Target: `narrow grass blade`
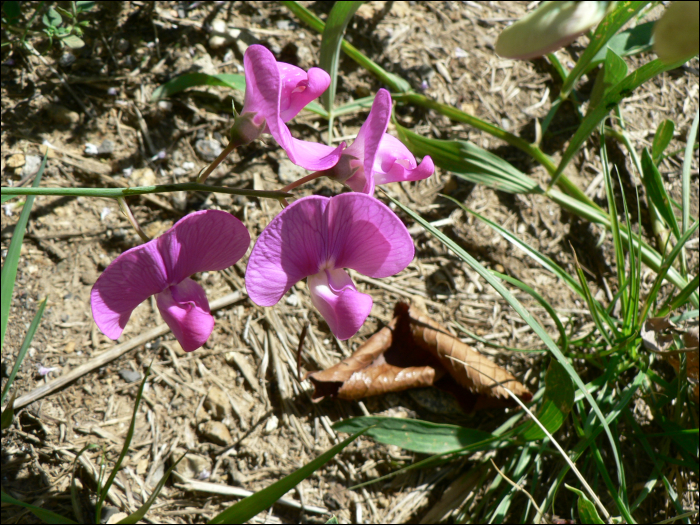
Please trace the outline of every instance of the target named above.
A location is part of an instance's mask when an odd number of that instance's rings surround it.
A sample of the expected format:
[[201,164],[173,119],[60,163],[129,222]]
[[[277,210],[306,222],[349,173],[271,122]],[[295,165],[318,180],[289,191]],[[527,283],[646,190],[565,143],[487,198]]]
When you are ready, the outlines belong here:
[[684,287],[676,297],[671,296],[657,313],[656,316],[666,316],[669,312],[686,304],[692,294],[696,293],[700,284],[700,273],[692,279],[685,288]]
[[[403,93],[411,90],[410,86],[407,81],[396,75],[385,70],[344,39],[341,42],[341,49],[352,59],[368,71],[373,74],[388,86],[390,90]],[[287,1],[280,2],[285,6],[301,21],[305,23],[319,33],[323,33],[325,26],[323,22],[310,11],[295,1]]]
[[611,444],[615,466],[619,472],[622,468],[613,437],[607,421],[595,400],[589,392],[581,379],[549,335],[538,322],[506,288],[502,285],[500,281],[487,270],[474,258],[448,237],[408,207],[389,197],[394,204],[400,208],[445,245],[449,249],[463,260],[493,287],[499,293],[542,340],[549,350],[564,368],[571,378],[581,391],[598,417],[600,427],[604,430]]
[[[562,365],[557,361],[552,359],[545,375],[545,392],[542,404],[538,411],[537,418],[550,434],[554,434],[561,426],[573,407],[575,393],[571,379]],[[545,438],[544,431],[533,421],[525,422],[520,436],[528,442]]]
[[320,51],[319,66],[329,74],[331,80],[329,88],[321,96],[321,101],[325,109],[333,116],[333,104],[335,97],[337,82],[338,66],[340,51],[340,46],[347,26],[357,10],[364,2],[362,1],[347,1],[343,2],[336,2],[330,12],[326,20],[322,36]]
[[[677,68],[685,62],[681,60],[671,64],[665,64],[657,59],[642,66],[631,73],[609,91],[593,111],[589,111],[585,118],[570,141],[554,174],[550,183],[549,188],[555,185],[566,167],[583,144],[611,109],[617,106],[625,97],[630,96],[635,89],[647,81],[663,72]],[[573,76],[569,74],[568,80]]]
[[472,182],[510,193],[543,193],[535,181],[499,157],[471,143],[464,141],[448,141],[424,137],[396,124],[397,132],[401,141],[415,154],[421,157],[426,155],[430,155],[435,164],[442,168],[455,173]]
[[142,520],[157,498],[169,477],[172,472],[187,454],[188,453],[184,453],[172,464],[157,483],[148,499],[144,503],[141,507],[131,514],[116,523],[123,524],[127,524],[129,525],[138,523]]
[[15,391],[13,392],[5,408],[2,412],[0,416],[0,429],[4,430],[8,428],[12,425],[14,416],[14,402],[17,396]]
[[566,484],[566,488],[578,495],[577,507],[579,516],[580,523],[601,524],[605,523],[599,515],[594,505],[586,496],[583,492]]
[[454,425],[439,424],[418,420],[384,417],[359,417],[341,421],[334,424],[333,428],[338,432],[353,433],[363,430],[367,430],[366,434],[377,441],[391,445],[395,445],[414,452],[429,454],[442,454],[452,452],[480,443],[484,444],[484,449],[493,448],[489,444],[500,438],[489,433]]
[[615,53],[612,49],[608,48],[602,71],[599,72],[596,78],[589,102],[589,111],[597,105],[607,92],[627,75],[628,68],[626,62]]
[[370,96],[366,97],[363,97],[347,103],[334,109],[333,113],[335,117],[339,116],[354,113],[364,109],[370,109],[374,100],[375,96]]
[[47,300],[45,297],[39,304],[37,311],[24,338],[11,372],[3,389],[0,404],[4,404],[6,396],[9,391],[20,368],[24,358],[30,346],[31,342],[40,323],[43,315]]
[[493,273],[498,277],[521,289],[530,295],[545,309],[552,319],[560,335],[560,343],[565,354],[568,350],[568,337],[562,323],[553,307],[536,291],[521,281],[508,275],[502,274],[494,271]]
[[602,20],[595,30],[590,42],[572,70],[567,77],[561,89],[562,98],[566,98],[574,88],[579,79],[589,68],[592,61],[598,57],[598,53],[605,48],[613,37],[621,28],[628,21],[648,3],[647,1],[626,1],[618,3],[617,7]]
[[271,506],[286,493],[323,466],[357,438],[366,431],[365,430],[356,433],[288,476],[244,499],[230,507],[213,518],[209,523],[244,523]]
[[647,148],[645,148],[642,155],[642,168],[644,185],[651,199],[654,206],[659,212],[665,222],[672,230],[676,239],[680,238],[680,229],[671,204],[669,196],[664,186],[660,173]]
[[150,373],[150,364],[144,374],[144,376],[135,399],[131,420],[121,452],[106,482],[99,492],[97,502],[95,506],[95,514],[99,522],[101,516],[102,506],[118,472],[125,457],[129,450],[130,445],[133,438],[139,408],[146,382]]
[[241,74],[218,74],[214,75],[198,72],[196,73],[187,73],[174,78],[157,88],[152,95],[151,100],[156,101],[160,99],[169,97],[188,88],[202,86],[216,86],[227,87],[238,91],[245,92],[245,77]]
[[293,195],[277,191],[264,191],[212,186],[196,183],[180,183],[176,184],[170,184],[124,188],[14,188],[2,187],[2,196],[31,195],[80,196],[114,198],[156,193],[167,193],[181,191],[198,191],[229,194],[263,198],[282,199]]
[[611,49],[620,57],[630,56],[650,50],[652,46],[652,34],[654,22],[647,22],[636,26],[618,33],[610,39],[605,47],[599,50],[597,54],[591,60],[586,69],[587,72],[605,61],[607,50]]
[[53,512],[25,503],[10,496],[3,491],[0,491],[0,495],[3,506],[6,505],[15,505],[23,507],[29,510],[38,518],[44,522],[50,524],[74,524],[77,522]]
[[651,155],[654,162],[657,166],[660,162],[666,149],[672,140],[675,129],[675,125],[673,121],[667,119],[660,123],[656,130],[652,145]]
[[[21,247],[34,199],[33,197],[28,197],[19,218],[14,231],[0,275],[0,348],[4,349],[4,340],[9,316],[13,290],[15,282],[19,260]],[[48,149],[33,182],[33,188],[38,188],[46,166],[48,155]]]
[[590,312],[594,322],[600,334],[606,341],[609,346],[613,346],[612,338],[602,321],[599,310],[596,307],[595,301],[593,297],[582,269],[574,252],[575,263],[578,277]]
[[[698,133],[698,128],[700,116],[700,110],[698,110],[695,116],[690,130],[687,137],[686,146],[684,157],[682,175],[682,216],[681,231],[685,233],[688,229],[690,225],[690,195],[691,193],[690,182],[692,158],[692,153]],[[687,263],[685,251],[684,249],[681,255],[681,271],[685,277],[687,273]]]
[[[671,269],[673,263],[680,253],[685,245],[698,228],[700,222],[696,222],[679,240],[667,257],[659,271],[652,287],[648,294],[639,319],[638,327],[645,321],[654,302],[666,275]],[[683,288],[681,292],[673,301],[671,310],[685,304],[685,300],[692,299],[693,295],[697,295],[698,287],[698,276],[696,275],[687,286]]]
[[15,196],[10,195],[6,195],[4,194],[0,196],[0,204],[3,204],[14,197]]

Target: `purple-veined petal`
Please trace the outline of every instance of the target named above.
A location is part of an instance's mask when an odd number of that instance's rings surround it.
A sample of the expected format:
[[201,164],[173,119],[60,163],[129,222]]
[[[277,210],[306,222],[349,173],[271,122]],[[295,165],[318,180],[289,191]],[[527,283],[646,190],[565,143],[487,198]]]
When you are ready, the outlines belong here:
[[168,274],[162,258],[157,248],[157,241],[153,240],[145,244],[132,248],[118,256],[105,270],[96,281],[91,291],[91,306],[94,319],[99,329],[108,337],[114,340],[119,338],[133,310],[151,295],[161,292],[168,287]]
[[[253,122],[259,125],[264,119],[267,124],[267,130],[286,152],[292,162],[308,170],[318,171],[330,168],[337,163],[344,148],[344,143],[335,148],[317,143],[304,141],[294,138],[283,120],[281,108],[282,86],[278,64],[271,52],[262,45],[252,45],[246,51],[244,58],[244,67],[246,79],[245,103],[242,113],[251,112],[256,113]],[[305,98],[301,91],[293,95],[291,88],[289,103],[285,116],[289,116]],[[317,91],[324,81],[317,71],[313,71],[307,79],[308,83],[306,89]]]
[[364,193],[346,193],[332,197],[327,211],[329,224],[329,235],[327,256],[332,268],[350,268],[370,277],[381,278],[396,274],[405,268],[414,258],[414,245],[408,230],[401,220],[382,202]]
[[245,278],[247,291],[252,301],[261,306],[273,306],[297,282],[318,272],[325,260],[327,251],[326,247],[328,235],[325,211],[331,199],[320,196],[309,196],[294,202],[279,213],[268,225],[258,239],[250,255]]
[[308,277],[308,284],[312,302],[326,321],[332,331],[338,339],[345,340],[353,336],[360,328],[371,311],[373,301],[371,296],[358,292],[347,272],[341,269],[325,270]]
[[158,250],[164,262],[168,277],[168,284],[176,284],[195,273],[205,271],[217,271],[230,267],[244,255],[250,244],[250,235],[242,222],[228,212],[217,210],[203,210],[188,215],[179,221],[169,230],[156,240]]
[[281,79],[280,116],[283,122],[288,122],[298,114],[307,104],[320,96],[330,85],[330,75],[320,68],[310,68],[308,73],[297,67],[286,63],[278,62],[277,66]]
[[205,293],[202,287],[190,278],[186,278],[178,284],[171,286],[156,296],[157,306],[164,320],[180,343],[184,351],[189,352],[201,347],[206,341],[213,330],[214,322]]
[[434,164],[430,156],[425,156],[420,165],[417,165],[415,158],[405,145],[397,139],[389,134],[385,134],[382,139],[375,162],[374,169],[374,182],[378,185],[392,182],[424,180],[434,173]]

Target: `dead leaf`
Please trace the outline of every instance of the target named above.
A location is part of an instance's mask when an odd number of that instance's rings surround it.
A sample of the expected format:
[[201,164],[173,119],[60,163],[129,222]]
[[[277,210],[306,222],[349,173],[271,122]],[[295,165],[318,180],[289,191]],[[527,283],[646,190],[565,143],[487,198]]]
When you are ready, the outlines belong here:
[[394,318],[391,323],[372,336],[350,357],[326,370],[307,374],[315,388],[313,399],[318,400],[328,396],[351,400],[414,388],[434,386],[452,394],[467,413],[486,408],[506,407],[514,404],[504,389],[496,383],[503,383],[524,401],[529,401],[533,395],[508,372],[454,337],[444,328],[415,307],[402,303],[397,303]]
[[662,332],[668,329],[676,327],[667,316],[663,318],[650,318],[646,320],[640,332],[645,348],[654,353],[663,353],[667,351],[673,342],[673,335]]

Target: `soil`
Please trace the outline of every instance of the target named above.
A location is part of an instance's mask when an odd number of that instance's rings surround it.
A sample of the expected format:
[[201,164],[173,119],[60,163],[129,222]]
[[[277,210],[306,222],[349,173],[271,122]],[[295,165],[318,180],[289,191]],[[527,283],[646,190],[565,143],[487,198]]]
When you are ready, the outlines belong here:
[[[306,464],[342,439],[330,426],[340,419],[370,414],[460,423],[489,432],[509,418],[509,410],[463,415],[435,390],[393,394],[357,402],[310,400],[311,384],[298,379],[296,351],[304,325],[309,327],[301,357],[302,373],[332,367],[390,320],[397,300],[420,299],[432,317],[463,337],[462,327],[493,344],[487,346],[466,335],[462,340],[492,357],[536,393],[549,360],[543,352],[510,351],[493,345],[523,350],[539,350],[541,342],[500,296],[444,246],[399,212],[414,237],[417,257],[402,274],[379,281],[352,274],[358,288],[375,299],[371,315],[356,337],[339,343],[313,307],[303,282],[273,308],[259,308],[244,295],[245,259],[226,271],[196,275],[211,301],[239,290],[241,299],[215,313],[216,327],[205,347],[186,355],[170,333],[152,340],[23,408],[2,438],[2,489],[17,498],[71,517],[71,475],[76,455],[88,443],[100,445],[84,453],[76,474],[85,520],[93,512],[95,473],[104,453],[110,466],[119,453],[129,425],[141,374],[152,364],[132,443],[108,503],[110,511],[133,512],[139,507],[179,450],[193,453],[182,473],[208,483],[257,491]],[[52,145],[42,187],[111,187],[192,181],[209,162],[207,148],[223,146],[232,121],[231,100],[240,110],[241,94],[217,87],[199,87],[154,104],[150,94],[166,81],[184,72],[241,73],[243,52],[251,43],[263,43],[280,59],[306,69],[318,63],[320,36],[298,22],[284,6],[270,2],[100,2],[80,19],[87,20],[84,48],[72,51],[35,34],[27,37],[40,54],[34,55],[13,44],[2,49],[2,186],[31,185],[44,142]],[[419,91],[531,140],[562,84],[545,59],[522,62],[497,58],[492,46],[501,29],[527,12],[528,2],[369,2],[362,6],[347,31],[348,40],[387,70],[405,78]],[[101,334],[92,320],[88,295],[99,274],[120,252],[141,243],[114,201],[108,199],[37,197],[22,250],[2,359],[3,385],[40,300],[48,296],[46,311],[13,388],[21,396],[89,361],[117,344]],[[444,221],[440,228],[487,267],[513,276],[536,288],[581,335],[594,327],[583,303],[563,284],[481,222],[440,196],[446,193],[513,232],[575,275],[573,251],[577,254],[595,295],[606,303],[617,290],[610,236],[600,244],[602,230],[561,210],[543,196],[506,194],[471,184],[439,168],[428,181],[387,185],[386,192],[432,221]],[[384,475],[424,457],[362,437],[285,497],[336,515],[340,521],[403,522],[437,518],[431,512],[448,486],[456,486],[471,464],[467,459],[430,470],[416,470],[352,491],[349,487]],[[674,121],[676,130],[668,151],[682,150],[699,102],[696,58],[687,65],[653,79],[624,101],[623,115],[635,147],[650,147],[657,126],[666,118]],[[254,240],[280,209],[277,202],[205,193],[162,194],[128,201],[136,217],[150,237],[162,233],[184,214],[201,209],[223,209],[243,220]],[[237,150],[209,178],[210,183],[242,188],[278,189],[298,176],[271,137]],[[521,152],[481,132],[421,108],[396,105],[398,122],[428,137],[467,139],[503,158],[545,184],[547,173]],[[237,499],[188,487],[181,479],[170,480],[147,516],[147,521],[171,523],[204,522]],[[596,137],[577,155],[570,178],[606,208]],[[642,208],[633,225],[655,245],[643,188],[624,150],[610,141],[611,156],[620,173],[629,203],[638,189]],[[375,93],[383,84],[345,56],[339,65],[338,104]],[[577,126],[576,112],[567,104],[541,142],[543,149],[557,159]],[[329,515],[277,504],[252,522],[325,522]],[[119,342],[126,341],[162,323],[154,301],[137,307]],[[296,137],[325,142],[328,122],[304,111],[290,126]],[[661,163],[663,182],[680,201],[682,154]],[[364,111],[336,118],[335,143],[353,138],[367,115]],[[11,199],[2,210],[2,254],[3,262],[20,210]],[[300,188],[298,195],[339,193],[343,187],[325,178]],[[554,336],[557,330],[542,308],[526,294],[513,292]],[[216,19],[241,32],[217,47],[209,30]],[[2,507],[2,523],[36,521],[28,511],[12,506]],[[588,42],[585,36],[557,54],[570,68]],[[693,218],[698,219],[698,153],[692,164]],[[330,2],[302,2],[324,19]],[[631,69],[651,59],[644,55],[628,59]],[[594,72],[580,90],[584,100],[594,81]],[[644,287],[653,283],[654,273],[644,269]],[[690,267],[697,274],[697,239]],[[647,519],[663,519],[650,507]],[[102,152],[91,157],[89,144]],[[39,367],[53,369],[43,377]]]

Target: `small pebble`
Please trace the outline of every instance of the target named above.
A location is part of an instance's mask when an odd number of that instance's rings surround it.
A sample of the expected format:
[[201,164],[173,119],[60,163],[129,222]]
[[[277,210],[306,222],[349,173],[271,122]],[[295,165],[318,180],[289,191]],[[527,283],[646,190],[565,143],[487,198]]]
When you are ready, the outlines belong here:
[[22,176],[25,177],[33,176],[38,172],[42,162],[42,158],[37,155],[27,155],[25,159],[25,163],[22,172]]
[[65,52],[60,58],[59,61],[59,65],[64,68],[70,67],[73,63],[75,63],[77,59],[76,60],[76,56],[69,52]]
[[223,149],[220,143],[214,140],[206,139],[198,140],[195,144],[195,151],[199,154],[201,158],[207,162],[213,162],[219,155]]
[[218,421],[207,421],[201,428],[202,437],[208,441],[221,446],[225,446],[230,445],[233,441],[230,433],[226,425]]
[[98,146],[95,145],[91,143],[85,143],[84,153],[89,156],[97,156],[99,151]]
[[97,149],[97,155],[102,156],[110,156],[114,153],[115,145],[111,140],[107,139],[106,138],[100,145]]
[[118,372],[121,378],[125,380],[126,382],[131,383],[139,381],[142,379],[141,373],[140,372],[127,369],[123,369]]

